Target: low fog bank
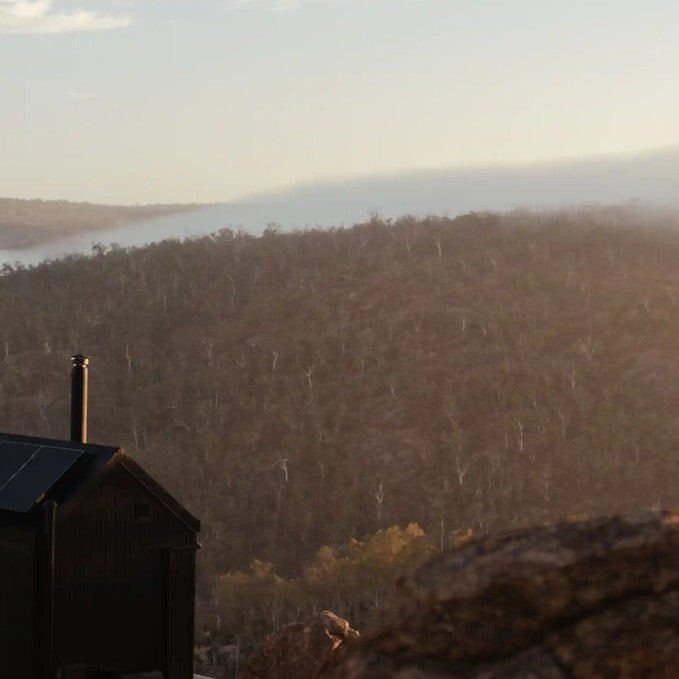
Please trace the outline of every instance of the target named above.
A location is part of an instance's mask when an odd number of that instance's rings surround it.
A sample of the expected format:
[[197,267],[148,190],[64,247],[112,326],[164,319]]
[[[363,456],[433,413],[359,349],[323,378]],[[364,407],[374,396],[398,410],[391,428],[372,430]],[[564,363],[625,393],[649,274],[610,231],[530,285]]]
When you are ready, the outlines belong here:
[[[501,212],[552,211],[561,215],[566,208],[575,218],[597,219],[616,226],[677,226],[679,210],[679,151],[665,151],[628,157],[523,166],[408,172],[379,177],[316,183],[258,195],[236,203],[210,205],[187,211],[131,223],[119,228],[89,232],[68,239],[46,242],[24,249],[0,250],[0,261],[29,265],[75,253],[89,255],[95,243],[133,247],[172,238],[184,238],[205,235],[226,227],[257,236],[273,223],[282,231],[348,226],[365,221],[372,213],[388,220],[406,215],[421,217],[436,215],[453,217],[470,212]],[[601,209],[596,205],[617,205],[622,207]]]
[[445,170],[420,170],[376,177],[308,184],[277,192],[262,194],[251,199],[254,204],[274,204],[303,207],[307,216],[300,214],[296,220],[305,223],[310,215],[333,211],[339,214],[349,205],[359,205],[367,212],[376,212],[385,217],[392,218],[405,214],[423,216],[428,214],[455,215],[473,211],[507,211],[519,207],[538,209],[552,209],[584,204],[619,204],[635,200],[656,205],[679,207],[679,149],[628,156],[555,163]]
[[507,212],[490,212],[502,217],[502,223],[509,226],[533,225],[555,223],[562,225],[570,224],[574,227],[599,227],[605,229],[679,229],[679,207],[655,205],[638,201],[632,201],[619,205],[585,204],[557,209],[533,210],[520,208]]
[[137,248],[156,242],[197,238],[229,228],[243,232],[256,237],[262,235],[267,228],[273,228],[280,233],[302,232],[314,228],[350,228],[376,217],[397,224],[401,219],[447,217],[451,219],[466,214],[496,215],[505,227],[529,227],[553,223],[562,226],[569,224],[578,228],[585,226],[624,229],[679,229],[679,207],[661,206],[634,200],[619,205],[589,204],[549,209],[519,207],[509,210],[471,210],[457,214],[444,211],[437,213],[433,211],[419,213],[407,211],[392,217],[376,211],[369,214],[357,214],[355,219],[348,221],[332,221],[299,225],[294,222],[282,222],[271,219],[252,222],[245,228],[243,222],[223,224],[220,220],[220,206],[215,206],[193,213],[186,213],[153,219],[134,226],[91,234],[71,239],[46,243],[21,250],[0,250],[0,266],[5,265],[28,267],[73,255],[87,256],[104,247]]

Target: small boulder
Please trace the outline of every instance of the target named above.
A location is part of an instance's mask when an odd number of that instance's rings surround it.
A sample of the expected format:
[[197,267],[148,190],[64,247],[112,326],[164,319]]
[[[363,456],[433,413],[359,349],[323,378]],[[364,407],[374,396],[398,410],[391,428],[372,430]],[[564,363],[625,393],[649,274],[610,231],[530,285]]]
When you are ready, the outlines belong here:
[[293,624],[285,626],[262,642],[249,657],[239,675],[240,679],[313,679],[330,676],[344,656],[345,645],[348,640],[358,637],[358,632],[352,629],[347,621],[328,611],[323,611],[307,624]]

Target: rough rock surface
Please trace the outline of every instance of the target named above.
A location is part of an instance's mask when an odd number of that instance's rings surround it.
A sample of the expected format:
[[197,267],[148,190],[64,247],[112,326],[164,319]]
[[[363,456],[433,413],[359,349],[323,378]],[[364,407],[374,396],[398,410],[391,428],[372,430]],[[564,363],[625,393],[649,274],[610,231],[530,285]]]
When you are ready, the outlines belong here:
[[628,518],[603,519],[545,527],[472,541],[442,558],[431,560],[397,582],[397,593],[371,629],[367,629],[335,675],[359,679],[447,677],[475,678],[520,677],[550,678],[579,677],[679,677],[679,514],[657,514]]
[[350,628],[349,623],[330,612],[324,610],[308,624],[294,624],[284,627],[261,643],[249,657],[239,675],[240,679],[313,679],[330,676],[343,657],[346,640],[358,637],[358,633]]

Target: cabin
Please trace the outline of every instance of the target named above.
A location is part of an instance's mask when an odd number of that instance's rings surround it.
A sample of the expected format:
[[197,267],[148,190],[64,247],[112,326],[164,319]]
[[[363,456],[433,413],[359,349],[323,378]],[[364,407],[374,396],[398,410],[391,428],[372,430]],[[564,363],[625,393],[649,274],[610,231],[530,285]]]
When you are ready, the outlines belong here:
[[195,569],[200,523],[121,448],[87,443],[87,358],[79,355],[73,358],[71,440],[66,441],[0,433],[0,677],[20,679],[186,679],[193,677]]

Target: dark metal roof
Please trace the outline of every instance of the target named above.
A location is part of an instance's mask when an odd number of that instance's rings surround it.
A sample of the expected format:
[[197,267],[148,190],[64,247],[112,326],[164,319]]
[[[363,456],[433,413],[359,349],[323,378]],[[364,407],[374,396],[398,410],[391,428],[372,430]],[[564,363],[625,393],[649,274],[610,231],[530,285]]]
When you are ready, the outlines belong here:
[[117,447],[0,433],[0,512],[27,513],[36,505],[46,500],[54,500],[66,510],[59,513],[65,519],[73,507],[95,487],[104,474],[121,465],[141,483],[184,523],[197,534],[201,523],[194,517],[141,467]]
[[118,452],[118,448],[50,439],[0,433],[0,509],[15,512],[28,512],[36,503],[48,498],[62,502],[72,495],[85,480],[96,475]]

